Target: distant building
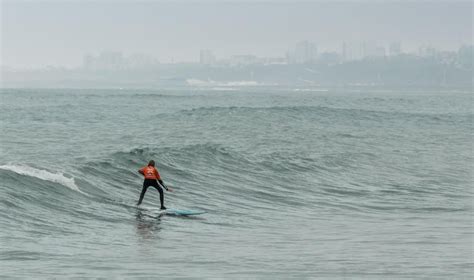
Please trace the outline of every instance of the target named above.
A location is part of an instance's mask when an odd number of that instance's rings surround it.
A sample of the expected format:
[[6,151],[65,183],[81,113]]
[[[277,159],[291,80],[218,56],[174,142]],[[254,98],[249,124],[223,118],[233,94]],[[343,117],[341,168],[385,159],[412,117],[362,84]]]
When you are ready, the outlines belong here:
[[140,69],[149,68],[159,63],[155,58],[150,55],[144,54],[134,54],[128,57],[123,56],[122,52],[114,52],[106,51],[108,52],[103,52],[96,56],[89,54],[85,55],[83,59],[83,65],[84,69],[94,71],[101,70],[114,71],[118,70],[135,69]]
[[401,43],[399,42],[392,42],[389,47],[389,55],[391,56],[395,56],[400,55],[402,51],[401,50]]
[[361,44],[352,44],[345,42],[343,42],[342,47],[341,58],[343,62],[358,60],[362,59],[363,57],[363,49]]
[[349,52],[348,47],[345,41],[344,43],[343,41],[342,46],[342,59],[345,63],[345,61],[349,61]]
[[109,51],[100,53],[97,57],[89,54],[83,58],[83,65],[85,69],[92,70],[118,70],[122,69],[126,66],[126,62],[121,52],[114,52]]
[[120,52],[115,52],[109,51],[107,52],[103,52],[99,55],[98,60],[99,68],[109,70],[115,70],[123,68],[125,65],[125,61],[122,53]]
[[419,46],[418,52],[419,56],[425,57],[429,57],[436,56],[437,52],[438,51],[434,48],[430,46],[421,46],[420,48]]
[[362,44],[362,48],[363,58],[383,57],[386,56],[386,51],[385,47],[381,46],[378,46],[375,44],[367,42],[365,42]]
[[83,57],[83,67],[87,70],[94,70],[95,66],[95,59],[93,55],[89,54],[88,54]]
[[216,59],[212,51],[210,50],[201,50],[200,53],[200,64],[208,65],[212,65],[216,63]]
[[381,46],[380,46],[376,47],[376,48],[374,53],[375,57],[385,57],[386,55],[386,51],[385,47]]
[[472,70],[474,59],[474,46],[472,45],[465,45],[460,47],[457,53],[457,60],[459,65],[464,68],[470,68],[472,72]]
[[332,65],[340,63],[341,59],[340,55],[338,53],[334,52],[323,52],[319,57],[318,62],[319,60],[319,63],[327,65]]
[[295,48],[294,52],[289,52],[288,57],[289,63],[295,64],[299,64],[312,63],[316,61],[318,54],[316,45],[314,43],[307,41],[302,41],[297,44]]
[[258,58],[254,55],[235,55],[230,58],[230,65],[234,66],[243,65],[249,65],[256,64],[260,62]]
[[287,64],[287,61],[285,57],[264,57],[266,58],[261,58],[259,59],[260,63],[261,63],[265,65],[280,65]]
[[133,54],[129,56],[126,60],[126,66],[124,67],[131,69],[142,69],[149,68],[155,65],[159,64],[159,62],[153,57],[151,55],[143,54],[137,53],[139,54]]
[[376,55],[376,48],[375,44],[373,44],[369,42],[363,42],[362,45],[362,57],[364,58],[375,57]]

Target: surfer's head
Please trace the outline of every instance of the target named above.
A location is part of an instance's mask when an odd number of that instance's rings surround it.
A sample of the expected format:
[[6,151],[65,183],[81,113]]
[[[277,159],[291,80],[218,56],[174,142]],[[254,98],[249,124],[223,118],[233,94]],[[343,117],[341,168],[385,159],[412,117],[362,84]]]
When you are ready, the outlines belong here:
[[155,161],[154,160],[150,160],[148,164],[148,166],[155,166]]

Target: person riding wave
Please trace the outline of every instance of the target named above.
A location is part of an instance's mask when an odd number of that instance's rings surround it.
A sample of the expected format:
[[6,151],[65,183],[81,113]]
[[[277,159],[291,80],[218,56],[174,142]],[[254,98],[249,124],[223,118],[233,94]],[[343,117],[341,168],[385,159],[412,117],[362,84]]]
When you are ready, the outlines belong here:
[[159,191],[160,195],[161,210],[165,210],[166,208],[164,205],[164,196],[162,188],[164,188],[168,191],[173,191],[172,189],[167,187],[162,181],[157,169],[155,168],[155,164],[154,160],[150,160],[148,165],[138,170],[138,172],[144,176],[143,188],[142,189],[139,200],[137,206],[141,204],[148,187],[153,186]]

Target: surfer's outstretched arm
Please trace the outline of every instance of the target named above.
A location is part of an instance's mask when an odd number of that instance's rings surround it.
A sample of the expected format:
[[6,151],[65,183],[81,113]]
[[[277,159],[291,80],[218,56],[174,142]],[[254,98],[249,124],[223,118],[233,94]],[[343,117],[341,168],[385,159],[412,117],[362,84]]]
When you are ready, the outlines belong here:
[[166,186],[165,186],[164,182],[160,179],[158,179],[159,184],[168,191],[172,191],[170,192],[174,191],[170,188]]

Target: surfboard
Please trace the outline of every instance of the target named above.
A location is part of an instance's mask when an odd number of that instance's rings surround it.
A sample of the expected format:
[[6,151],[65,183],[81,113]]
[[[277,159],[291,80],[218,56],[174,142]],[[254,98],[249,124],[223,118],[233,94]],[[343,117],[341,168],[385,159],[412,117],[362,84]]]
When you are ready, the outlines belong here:
[[198,215],[206,213],[205,211],[201,210],[178,209],[169,208],[165,210],[161,210],[160,208],[152,207],[139,207],[139,209],[151,212],[151,213],[159,215],[166,215],[185,216]]
[[170,215],[187,216],[194,215],[198,215],[206,213],[205,211],[199,210],[195,210],[177,209],[165,209],[167,210],[162,210],[165,214]]

